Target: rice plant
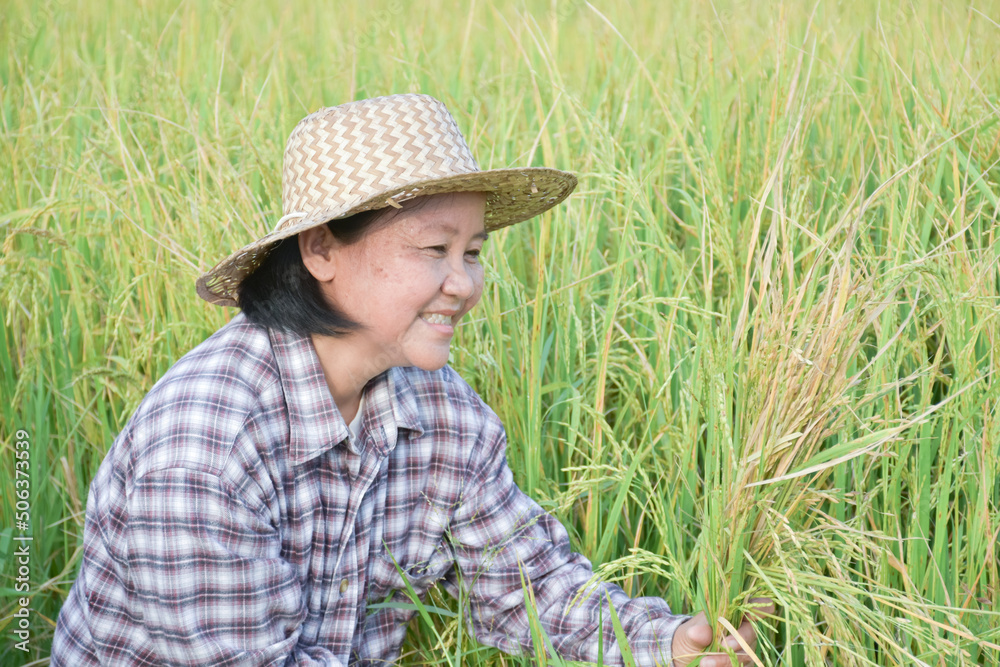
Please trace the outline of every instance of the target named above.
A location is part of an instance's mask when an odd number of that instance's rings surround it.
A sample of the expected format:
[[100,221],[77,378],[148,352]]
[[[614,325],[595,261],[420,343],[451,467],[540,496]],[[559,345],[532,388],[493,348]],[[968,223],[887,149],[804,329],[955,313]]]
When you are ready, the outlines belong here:
[[[232,249],[270,228],[280,212],[280,160],[286,135],[301,116],[321,106],[394,92],[426,91],[449,104],[483,168],[542,164],[575,171],[582,185],[566,204],[534,224],[491,235],[486,254],[487,284],[482,303],[458,332],[451,362],[507,424],[510,462],[518,484],[561,520],[602,579],[618,582],[632,595],[661,595],[679,612],[704,611],[723,628],[739,622],[757,595],[776,599],[778,614],[760,622],[759,661],[769,665],[1000,665],[1000,421],[997,408],[1000,178],[1000,71],[995,56],[1000,10],[996,3],[766,3],[755,0],[657,4],[620,1],[364,3],[81,3],[8,1],[0,21],[0,317],[0,466],[5,477],[0,528],[0,664],[44,664],[56,616],[78,568],[87,486],[109,446],[145,393],[169,366],[233,315],[196,300],[193,279]],[[536,665],[531,655],[512,658],[478,645],[461,622],[463,604],[434,589],[410,628],[402,664]],[[18,429],[30,433],[30,648],[17,650],[16,460]]]

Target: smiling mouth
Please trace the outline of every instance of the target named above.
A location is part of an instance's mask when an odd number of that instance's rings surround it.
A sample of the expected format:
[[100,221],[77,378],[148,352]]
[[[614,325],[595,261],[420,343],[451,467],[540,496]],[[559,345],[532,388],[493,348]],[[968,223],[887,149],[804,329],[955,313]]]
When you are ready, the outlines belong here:
[[434,313],[425,314],[420,317],[431,324],[448,325],[453,325],[452,316]]

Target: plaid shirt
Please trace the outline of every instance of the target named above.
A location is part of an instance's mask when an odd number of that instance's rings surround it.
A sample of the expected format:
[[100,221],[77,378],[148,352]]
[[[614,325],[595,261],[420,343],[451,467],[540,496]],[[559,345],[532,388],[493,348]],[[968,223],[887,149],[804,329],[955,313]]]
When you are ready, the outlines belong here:
[[355,441],[333,401],[309,338],[258,328],[239,315],[178,362],[149,392],[110,450],[89,490],[81,570],[57,621],[51,665],[337,665],[394,662],[414,611],[398,608],[367,609],[368,603],[407,599],[399,568],[419,595],[440,580],[449,592],[467,591],[471,626],[480,641],[514,654],[532,650],[521,571],[531,583],[539,616],[557,651],[567,659],[597,661],[597,632],[603,632],[606,665],[621,662],[605,600],[611,597],[639,664],[668,664],[673,631],[681,621],[660,598],[629,599],[619,587],[602,583],[578,604],[569,604],[592,574],[589,561],[571,551],[565,528],[517,488],[505,459],[505,434],[499,419],[449,366],[435,373],[395,367],[366,386],[361,439]]

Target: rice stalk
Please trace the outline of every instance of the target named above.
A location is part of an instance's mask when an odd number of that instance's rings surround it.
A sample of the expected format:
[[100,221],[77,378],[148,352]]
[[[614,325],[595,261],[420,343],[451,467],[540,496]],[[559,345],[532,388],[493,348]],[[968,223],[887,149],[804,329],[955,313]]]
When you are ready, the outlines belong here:
[[[751,597],[772,596],[782,605],[784,621],[803,641],[811,660],[826,659],[825,638],[836,637],[837,664],[879,664],[877,655],[860,649],[870,642],[924,665],[909,645],[933,642],[930,603],[913,594],[883,587],[851,565],[891,556],[879,534],[859,530],[853,523],[831,522],[822,509],[832,504],[858,504],[830,482],[835,472],[845,466],[865,468],[881,458],[897,456],[893,448],[903,437],[973,385],[966,386],[927,410],[899,417],[894,423],[868,424],[858,418],[859,411],[899,385],[871,388],[861,397],[855,392],[917,312],[918,287],[908,316],[886,345],[875,349],[865,342],[872,326],[895,299],[908,274],[879,275],[858,258],[854,248],[861,221],[842,223],[842,241],[825,266],[817,262],[787,296],[782,293],[786,263],[775,253],[776,227],[770,228],[763,249],[755,255],[753,269],[759,280],[755,305],[742,311],[751,313],[746,336],[737,328],[731,353],[720,336],[707,342],[705,368],[709,378],[703,395],[709,414],[705,454],[701,533],[698,541],[699,599],[707,615],[717,621],[716,638],[720,638],[752,611]],[[937,627],[991,649],[997,646],[960,629],[942,624]],[[815,624],[817,614],[836,628]],[[903,381],[912,382],[920,376],[920,370]]]

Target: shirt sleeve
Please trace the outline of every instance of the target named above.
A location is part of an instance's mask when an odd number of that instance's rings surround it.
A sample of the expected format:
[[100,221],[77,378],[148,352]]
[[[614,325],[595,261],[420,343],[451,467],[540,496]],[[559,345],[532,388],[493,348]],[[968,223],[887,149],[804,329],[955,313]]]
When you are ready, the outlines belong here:
[[290,564],[281,557],[281,538],[264,508],[252,509],[216,476],[180,468],[151,472],[138,479],[129,497],[128,523],[126,529],[132,609],[127,610],[151,640],[143,664],[203,665],[293,665],[334,667],[342,665],[330,651],[320,647],[298,647],[305,610],[300,582]]
[[620,587],[604,582],[588,589],[579,601],[576,596],[592,577],[591,563],[582,555],[572,552],[565,527],[516,487],[505,456],[506,438],[500,425],[496,433],[481,444],[482,455],[471,471],[471,479],[451,525],[453,547],[464,584],[469,592],[472,629],[481,642],[515,654],[531,651],[533,646],[522,579],[530,581],[539,620],[561,658],[589,662],[598,661],[598,632],[603,633],[604,665],[621,665],[622,661],[607,602],[613,603],[637,665],[672,665],[671,645],[675,629],[688,617],[673,615],[664,599],[652,597],[630,599]]

